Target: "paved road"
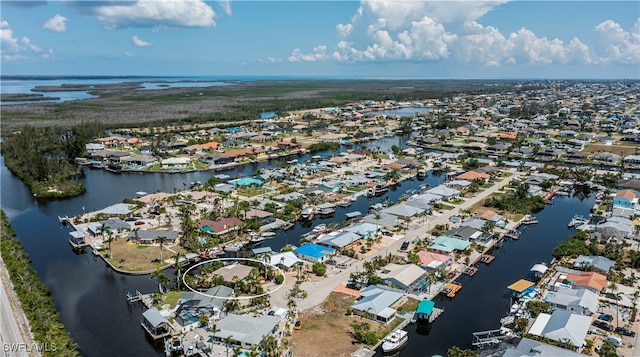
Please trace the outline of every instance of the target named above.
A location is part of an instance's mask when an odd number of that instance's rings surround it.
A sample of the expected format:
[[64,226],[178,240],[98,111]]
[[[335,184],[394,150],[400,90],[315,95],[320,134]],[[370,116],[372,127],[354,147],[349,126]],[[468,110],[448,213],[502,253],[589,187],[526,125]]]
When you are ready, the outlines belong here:
[[31,356],[27,350],[31,348],[33,343],[23,337],[17,321],[22,321],[21,312],[15,313],[14,310],[15,306],[11,304],[9,294],[12,294],[11,300],[16,298],[12,285],[9,280],[7,271],[3,261],[0,257],[0,280],[2,280],[2,288],[0,288],[0,352],[2,356],[11,357]]
[[[439,216],[427,216],[426,222],[421,222],[420,226],[408,230],[405,236],[392,243],[372,256],[369,260],[375,256],[381,256],[385,255],[389,252],[395,252],[399,250],[403,242],[407,241],[411,241],[419,237],[424,237],[430,229],[439,224],[444,224],[448,223],[451,216],[458,214],[460,210],[467,209],[500,189],[509,183],[515,177],[519,177],[518,172],[514,175],[498,182],[491,187],[479,193],[475,196],[458,205],[453,209],[445,211]],[[362,272],[364,260],[356,261],[346,269],[339,270],[334,267],[327,270],[328,278],[313,282],[308,281],[301,284],[301,288],[308,293],[307,299],[297,301],[298,309],[301,311],[310,309],[322,303],[329,294],[337,287],[341,284],[345,284],[349,280],[350,274],[357,270]],[[282,307],[286,307],[287,301],[286,293],[290,290],[290,286],[294,282],[287,282],[287,286],[280,289],[273,294],[271,298],[271,302],[273,306]]]

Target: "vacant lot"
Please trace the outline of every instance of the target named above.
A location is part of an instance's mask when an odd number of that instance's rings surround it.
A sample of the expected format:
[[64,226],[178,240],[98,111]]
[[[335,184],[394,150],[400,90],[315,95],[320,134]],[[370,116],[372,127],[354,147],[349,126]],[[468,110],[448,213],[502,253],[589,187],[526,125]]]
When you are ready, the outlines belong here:
[[[372,330],[377,332],[379,336],[384,336],[402,321],[399,317],[395,319],[388,325],[382,325],[360,317],[347,315],[347,310],[355,301],[354,297],[342,293],[332,292],[321,305],[300,314],[299,319],[302,323],[302,329],[293,331],[293,345],[294,355],[304,357],[322,357],[329,356],[333,357],[348,356],[364,345],[351,338],[351,323],[369,322]],[[418,302],[412,299],[402,299],[395,308],[399,311],[415,311]]]
[[[148,271],[160,266],[160,246],[152,246],[131,244],[127,244],[127,240],[122,238],[112,241],[111,246],[113,258],[108,259],[116,268],[129,271]],[[170,260],[178,252],[184,255],[186,252],[181,246],[171,246],[171,247],[163,246],[163,260]],[[109,258],[108,244],[104,244],[106,248],[102,253],[105,257]]]

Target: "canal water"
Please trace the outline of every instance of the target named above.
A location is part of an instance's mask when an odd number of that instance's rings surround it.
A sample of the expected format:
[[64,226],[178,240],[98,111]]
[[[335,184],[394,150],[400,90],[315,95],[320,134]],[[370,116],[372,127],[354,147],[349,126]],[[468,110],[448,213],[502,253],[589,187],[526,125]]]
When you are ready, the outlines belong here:
[[459,279],[463,286],[454,299],[438,296],[435,301],[437,307],[444,308],[444,312],[428,329],[423,326],[410,325],[405,328],[409,333],[408,344],[400,356],[430,356],[438,354],[446,357],[448,348],[455,345],[461,348],[472,348],[473,332],[497,329],[500,327],[500,318],[506,316],[510,307],[510,293],[506,287],[521,278],[530,278],[529,269],[535,264],[543,262],[550,263],[553,258],[551,253],[558,243],[576,232],[567,228],[567,224],[576,213],[587,216],[595,200],[595,194],[582,199],[575,197],[556,197],[553,201],[553,205],[547,205],[545,209],[534,215],[539,219],[539,224],[522,228],[519,241],[505,240],[491,254],[497,257],[489,266],[482,263],[477,264],[479,270],[473,277],[463,276]]
[[[85,180],[88,190],[85,194],[71,199],[41,203],[36,202],[22,183],[8,171],[0,155],[1,207],[8,215],[14,228],[42,281],[51,291],[62,322],[80,347],[81,353],[86,356],[160,356],[164,354],[148,341],[140,325],[142,308],[137,305],[128,306],[125,298],[126,292],[150,293],[158,288],[150,276],[129,276],[115,273],[101,260],[90,254],[77,255],[71,251],[68,242],[69,228],[59,226],[57,215],[73,215],[101,208],[134,196],[137,191],[151,192],[180,190],[193,181],[204,182],[214,174],[223,173],[233,177],[254,174],[257,169],[269,167],[269,163],[247,165],[220,172],[197,172],[182,174],[127,174],[117,175],[97,170],[88,170]],[[445,312],[428,335],[421,335],[412,330],[405,356],[443,354],[452,345],[467,346],[471,341],[471,332],[495,328],[508,308],[507,285],[525,275],[532,264],[550,258],[549,254],[557,241],[566,238],[566,224],[574,213],[586,214],[591,203],[571,198],[560,198],[554,205],[537,215],[541,223],[524,232],[520,241],[515,243],[505,243],[496,260],[488,267],[481,266],[473,281],[463,278],[464,287],[453,301],[437,301],[437,306],[445,308]],[[429,176],[425,181],[407,180],[386,194],[371,201],[363,197],[347,208],[339,207],[331,218],[315,219],[311,227],[302,227],[299,222],[291,231],[283,232],[264,243],[277,251],[286,244],[298,244],[300,235],[307,232],[316,224],[343,221],[345,213],[357,210],[366,215],[370,203],[388,199],[395,202],[407,189],[416,189],[425,182],[434,186],[444,181],[444,177]],[[406,148],[405,138],[391,137],[374,142],[364,143],[365,147],[387,149],[394,145]],[[301,162],[311,159],[308,154],[300,158]],[[330,156],[332,152],[323,152],[322,156]]]

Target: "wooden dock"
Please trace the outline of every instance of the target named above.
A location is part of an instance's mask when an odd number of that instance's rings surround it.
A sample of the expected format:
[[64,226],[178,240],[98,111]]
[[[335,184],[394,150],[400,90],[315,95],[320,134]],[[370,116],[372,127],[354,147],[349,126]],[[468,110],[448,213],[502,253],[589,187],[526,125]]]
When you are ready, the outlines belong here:
[[453,298],[462,287],[462,285],[458,283],[454,282],[451,282],[446,284],[442,292],[446,294],[447,297],[452,298]]
[[474,276],[475,274],[478,270],[479,269],[473,266],[470,266],[464,269],[463,274],[470,276]]
[[495,258],[495,256],[487,254],[482,254],[479,260],[481,262],[486,264],[490,264]]

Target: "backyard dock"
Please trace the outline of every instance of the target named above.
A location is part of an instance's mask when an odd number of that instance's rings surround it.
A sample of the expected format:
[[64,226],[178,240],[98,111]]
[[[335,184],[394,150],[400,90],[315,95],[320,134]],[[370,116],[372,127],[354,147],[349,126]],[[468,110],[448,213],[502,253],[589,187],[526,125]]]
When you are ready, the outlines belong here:
[[447,297],[452,298],[453,298],[462,287],[462,285],[458,283],[454,282],[451,282],[446,284],[442,292],[446,294]]
[[473,266],[468,266],[470,267],[464,268],[466,269],[462,272],[466,275],[470,276],[474,276],[475,274],[478,270],[479,269]]
[[482,254],[479,260],[481,262],[486,264],[490,264],[495,258],[495,256],[487,254]]

